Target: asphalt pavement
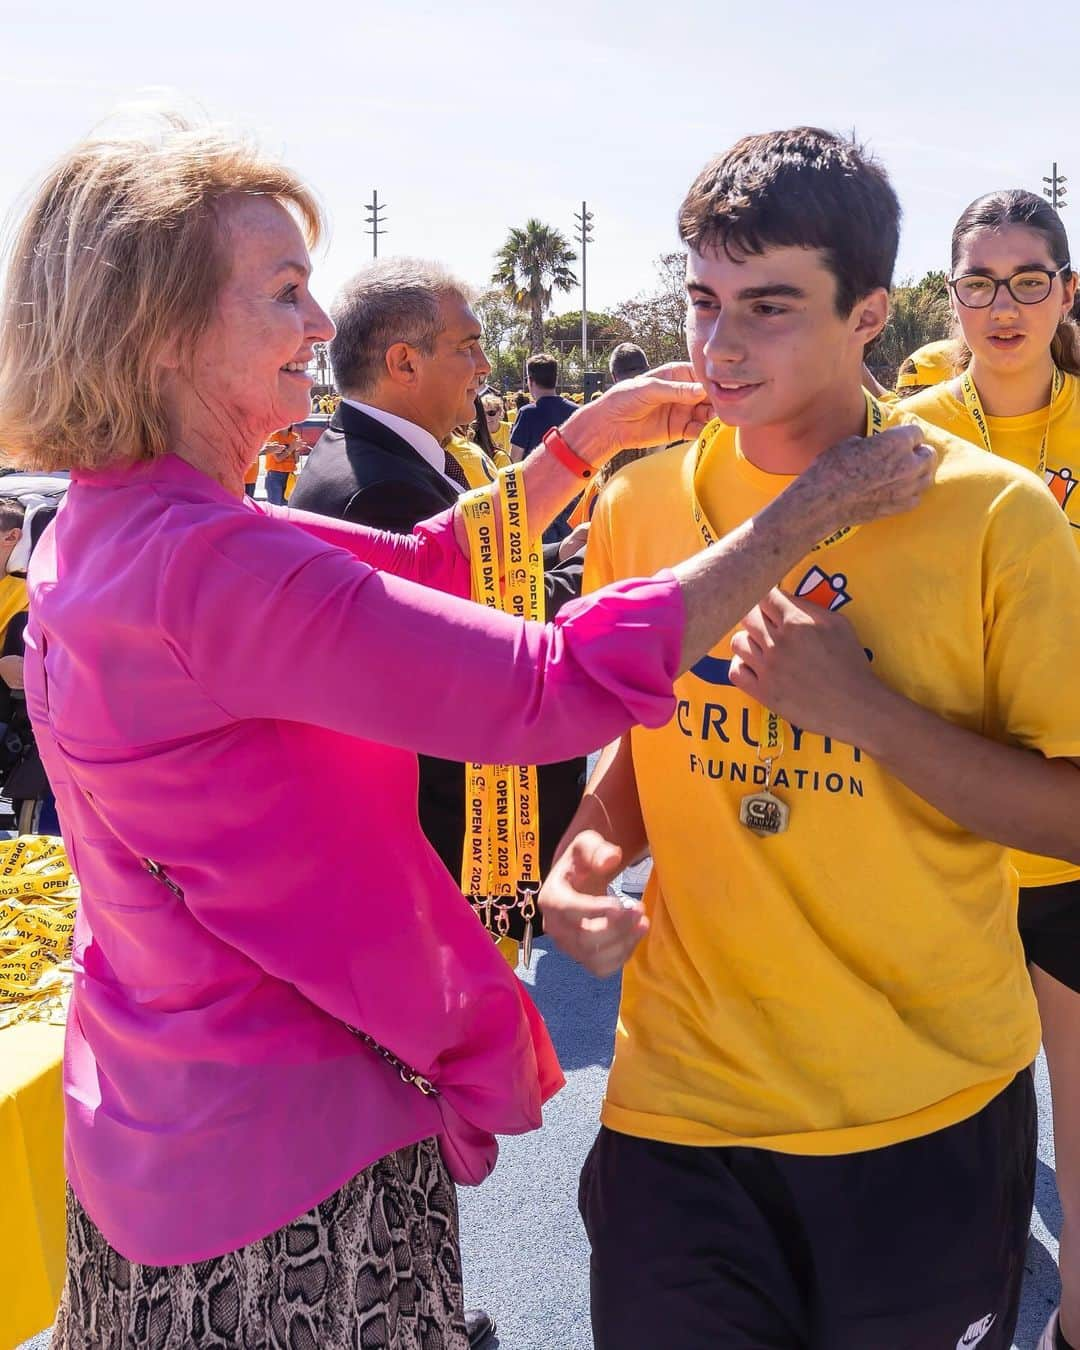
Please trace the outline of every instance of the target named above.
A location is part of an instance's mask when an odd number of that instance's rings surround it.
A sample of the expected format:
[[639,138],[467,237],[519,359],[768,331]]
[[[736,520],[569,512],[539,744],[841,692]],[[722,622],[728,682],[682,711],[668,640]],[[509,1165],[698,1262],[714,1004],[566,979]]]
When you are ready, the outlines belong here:
[[[577,1175],[595,1133],[606,1070],[611,1058],[619,980],[596,981],[541,939],[535,946],[532,970],[523,976],[550,1028],[567,1077],[567,1086],[547,1107],[544,1130],[530,1136],[504,1139],[497,1171],[482,1187],[460,1190],[461,1227],[467,1306],[484,1306],[495,1315],[500,1331],[490,1350],[593,1350],[588,1317],[588,1253],[576,1206]],[[1035,1070],[1040,1117],[1039,1166],[1023,1303],[1015,1344],[1016,1350],[1031,1350],[1058,1297],[1057,1242],[1061,1219],[1055,1188],[1048,1083],[1042,1059]],[[48,1350],[48,1334],[27,1343],[23,1350]]]

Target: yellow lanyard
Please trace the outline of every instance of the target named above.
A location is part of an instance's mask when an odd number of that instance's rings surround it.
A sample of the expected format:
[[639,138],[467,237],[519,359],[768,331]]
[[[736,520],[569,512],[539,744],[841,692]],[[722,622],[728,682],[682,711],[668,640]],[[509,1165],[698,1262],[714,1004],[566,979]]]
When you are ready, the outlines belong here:
[[[699,440],[692,478],[692,510],[695,523],[707,548],[716,541],[700,503],[697,485],[702,466],[717,438],[729,429],[718,418],[705,427]],[[877,434],[884,428],[885,415],[882,406],[869,392],[863,389],[867,410],[867,437]],[[854,535],[858,531],[859,525],[847,525],[839,528],[813,546],[812,552],[821,550]]]
[[[508,934],[511,908],[519,908],[524,925],[522,956],[527,967],[530,961],[539,877],[539,823],[536,767],[471,763],[466,766],[466,824],[461,873],[462,890],[476,908],[486,927],[499,937]],[[543,616],[543,561],[539,538],[530,538],[521,464],[499,470],[500,510],[503,533],[503,556],[500,560],[494,523],[493,488],[478,488],[464,495],[460,501],[469,541],[473,600],[528,621],[540,621]]]
[[35,1020],[63,1024],[71,985],[70,956],[79,890],[60,839],[42,836],[25,836],[0,845],[0,1028],[22,1021]]
[[[786,828],[788,810],[770,791],[774,763],[784,752],[786,739],[783,719],[774,711],[762,706],[760,715],[757,757],[764,765],[766,777],[763,793],[750,794],[743,801],[739,819],[758,834],[776,834]],[[698,483],[703,464],[716,441],[727,429],[721,421],[714,421],[705,428],[700,439],[691,482],[691,503],[694,521],[706,547],[714,543],[716,539],[700,502]],[[873,436],[884,428],[885,416],[882,406],[868,391],[864,390],[867,412],[866,436]],[[827,548],[853,536],[858,531],[858,524],[841,527],[814,545],[812,552]],[[759,820],[772,822],[759,826],[754,823],[755,811]]]
[[[969,371],[965,371],[960,382],[962,395],[965,406],[978,431],[987,452],[993,453],[988,423],[979,395]],[[1038,463],[1035,471],[1040,478],[1044,477],[1047,461],[1047,448],[1054,404],[1064,387],[1065,381],[1064,373],[1055,364],[1053,375],[1051,396],[1048,408],[1046,425],[1039,449]]]

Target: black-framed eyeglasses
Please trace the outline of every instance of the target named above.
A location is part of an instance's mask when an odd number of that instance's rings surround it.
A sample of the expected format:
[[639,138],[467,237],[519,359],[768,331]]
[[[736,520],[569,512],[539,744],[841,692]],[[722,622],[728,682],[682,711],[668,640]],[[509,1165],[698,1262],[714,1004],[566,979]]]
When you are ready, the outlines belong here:
[[1070,264],[1057,269],[1030,268],[1020,271],[1007,278],[1000,279],[978,273],[970,273],[949,280],[948,285],[953,291],[958,302],[965,307],[975,309],[987,308],[993,304],[1001,287],[1005,287],[1011,297],[1019,304],[1028,305],[1040,303],[1050,295],[1054,280],[1063,273],[1070,271]]

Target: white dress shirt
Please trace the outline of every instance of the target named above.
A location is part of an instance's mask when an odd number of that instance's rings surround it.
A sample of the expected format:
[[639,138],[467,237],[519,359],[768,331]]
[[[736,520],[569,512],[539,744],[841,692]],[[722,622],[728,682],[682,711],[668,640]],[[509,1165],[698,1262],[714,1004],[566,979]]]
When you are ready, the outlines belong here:
[[460,485],[446,474],[446,460],[445,451],[431,433],[414,423],[382,409],[345,397],[344,402],[384,425],[404,440],[430,465],[453,486],[456,493],[461,491]]

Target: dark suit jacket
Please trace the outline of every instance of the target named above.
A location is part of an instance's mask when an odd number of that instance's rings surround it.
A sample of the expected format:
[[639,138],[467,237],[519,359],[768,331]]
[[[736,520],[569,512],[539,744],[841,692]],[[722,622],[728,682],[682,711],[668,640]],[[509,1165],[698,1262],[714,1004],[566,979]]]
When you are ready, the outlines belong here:
[[[410,533],[416,524],[449,508],[457,499],[456,487],[434,469],[406,441],[377,420],[342,402],[308,459],[289,503],[292,507],[399,533]],[[422,828],[455,880],[459,878],[465,825],[463,765],[422,755],[420,759],[419,811]],[[577,808],[585,775],[583,758],[542,766],[539,770],[541,870],[547,872],[554,848]],[[568,600],[581,594],[581,561],[558,564],[545,549],[545,605],[548,619]],[[483,691],[478,689],[476,707],[483,712]]]

